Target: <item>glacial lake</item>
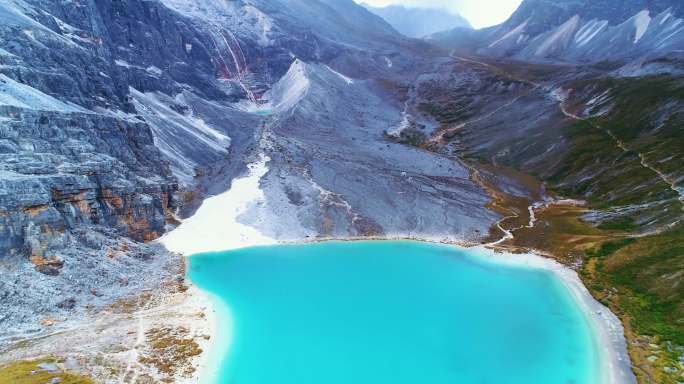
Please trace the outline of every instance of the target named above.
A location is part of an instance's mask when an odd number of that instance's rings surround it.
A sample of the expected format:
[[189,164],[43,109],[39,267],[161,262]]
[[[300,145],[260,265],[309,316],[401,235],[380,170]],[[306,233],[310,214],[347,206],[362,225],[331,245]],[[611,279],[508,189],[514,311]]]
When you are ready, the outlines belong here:
[[217,367],[209,382],[224,384],[359,384],[531,384],[599,384],[599,352],[589,320],[564,284],[552,271],[503,264],[477,255],[477,251],[441,245],[405,241],[354,241],[249,248],[226,252],[196,255],[190,258],[189,279],[221,301],[219,341],[214,353]]

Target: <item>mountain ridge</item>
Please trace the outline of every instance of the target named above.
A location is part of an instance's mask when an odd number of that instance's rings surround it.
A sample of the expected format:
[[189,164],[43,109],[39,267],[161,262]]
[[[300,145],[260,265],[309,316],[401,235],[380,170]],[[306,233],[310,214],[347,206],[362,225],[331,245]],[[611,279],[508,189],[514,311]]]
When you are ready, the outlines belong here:
[[361,5],[373,13],[383,18],[398,31],[407,37],[420,38],[442,31],[458,27],[472,29],[471,24],[463,16],[456,14],[444,9],[416,7],[407,7],[400,5],[391,5],[383,7],[375,7],[361,2]]
[[629,61],[657,56],[682,50],[684,45],[683,5],[673,1],[632,1],[619,6],[610,1],[592,2],[571,0],[525,0],[508,20],[497,26],[471,32],[459,29],[431,35],[428,40],[449,48],[468,51],[480,55],[529,61],[548,62],[586,63],[605,61]]

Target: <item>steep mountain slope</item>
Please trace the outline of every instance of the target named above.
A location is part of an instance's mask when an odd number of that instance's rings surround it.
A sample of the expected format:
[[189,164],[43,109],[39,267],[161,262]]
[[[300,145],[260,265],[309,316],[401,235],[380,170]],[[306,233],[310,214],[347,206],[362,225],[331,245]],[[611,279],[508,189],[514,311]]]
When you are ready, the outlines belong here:
[[[289,204],[277,205],[278,210],[293,213],[284,217],[298,217],[305,232],[288,235],[294,238],[321,235],[333,237],[376,235],[399,236],[409,234],[420,237],[438,239],[450,238],[477,239],[497,215],[478,209],[488,202],[487,194],[470,180],[468,171],[457,159],[437,156],[387,141],[385,133],[388,128],[401,123],[399,106],[387,102],[393,99],[387,92],[377,95],[371,90],[376,84],[347,79],[325,66],[296,62],[285,77],[292,83],[306,83],[306,90],[292,107],[268,128],[268,146],[277,150],[266,150],[271,159],[271,170],[262,181],[267,200],[274,202],[286,200]],[[279,239],[278,233],[293,225],[275,219],[267,232]]]
[[526,0],[506,22],[498,26],[474,32],[455,30],[431,36],[432,40],[449,47],[470,49],[482,55],[497,57],[508,57],[522,60],[536,61],[593,62],[607,60],[630,60],[646,57],[653,57],[669,52],[681,50],[684,46],[684,9],[679,1],[631,1],[627,2],[605,1]]
[[[181,273],[181,261],[152,242],[195,211],[205,197],[224,192],[256,156],[268,155],[270,171],[261,182],[269,203],[244,220],[275,239],[383,234],[479,239],[498,216],[482,208],[487,202],[486,193],[469,179],[468,170],[456,159],[444,158],[387,142],[384,131],[401,122],[402,95],[385,87],[419,70],[429,48],[419,42],[406,40],[381,19],[350,1],[103,1],[59,2],[36,0],[11,0],[0,4],[0,158],[0,259],[3,315],[0,319],[3,339],[22,331],[47,332],[40,322],[46,318],[78,319],[86,308],[104,308],[120,297],[161,285],[160,281]],[[364,183],[372,179],[384,180],[374,185]]]
[[420,38],[439,32],[449,30],[455,28],[472,28],[469,22],[461,16],[442,9],[422,8],[409,8],[399,5],[392,5],[384,7],[375,7],[365,4],[361,4],[371,12],[383,18],[398,31],[407,37]]

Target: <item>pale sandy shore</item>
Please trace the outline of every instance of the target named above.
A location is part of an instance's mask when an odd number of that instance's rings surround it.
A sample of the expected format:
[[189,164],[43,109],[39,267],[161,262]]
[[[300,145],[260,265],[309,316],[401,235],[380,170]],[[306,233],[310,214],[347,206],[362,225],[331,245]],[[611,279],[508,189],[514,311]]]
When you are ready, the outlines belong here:
[[194,215],[183,221],[178,227],[161,238],[159,242],[171,251],[187,256],[203,252],[222,251],[250,246],[272,244],[276,242],[262,234],[256,229],[241,222],[239,217],[255,204],[263,203],[264,195],[259,185],[261,179],[268,171],[267,163],[270,159],[262,154],[257,161],[248,165],[248,174],[233,181],[230,189],[222,194],[206,199]]
[[215,348],[224,348],[215,340],[221,333],[219,322],[223,316],[217,306],[207,294],[191,284],[178,285],[173,278],[152,291],[142,292],[139,296],[124,298],[110,306],[78,318],[54,325],[46,332],[34,337],[25,337],[0,349],[0,364],[21,360],[29,360],[53,356],[62,358],[61,368],[83,373],[91,377],[98,383],[120,383],[124,384],[157,382],[196,383],[212,364],[212,357],[221,355]]
[[195,374],[188,378],[179,382],[188,383],[213,383],[221,363],[224,353],[228,347],[228,343],[221,337],[226,331],[230,331],[231,327],[227,322],[223,306],[218,300],[207,293],[196,288],[192,294],[193,300],[196,300],[201,308],[207,308],[204,312],[206,315],[206,329],[210,337],[202,346],[203,352],[194,363],[196,370]]

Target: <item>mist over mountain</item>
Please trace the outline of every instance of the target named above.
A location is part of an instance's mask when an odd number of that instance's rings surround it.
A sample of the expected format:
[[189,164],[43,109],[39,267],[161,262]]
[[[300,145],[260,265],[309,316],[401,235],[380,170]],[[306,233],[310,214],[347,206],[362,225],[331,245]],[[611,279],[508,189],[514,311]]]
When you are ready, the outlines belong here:
[[384,7],[375,7],[361,3],[365,8],[384,19],[398,31],[408,37],[420,38],[434,33],[459,27],[471,29],[471,24],[462,16],[443,9],[412,7],[407,7],[400,5],[392,5]]

